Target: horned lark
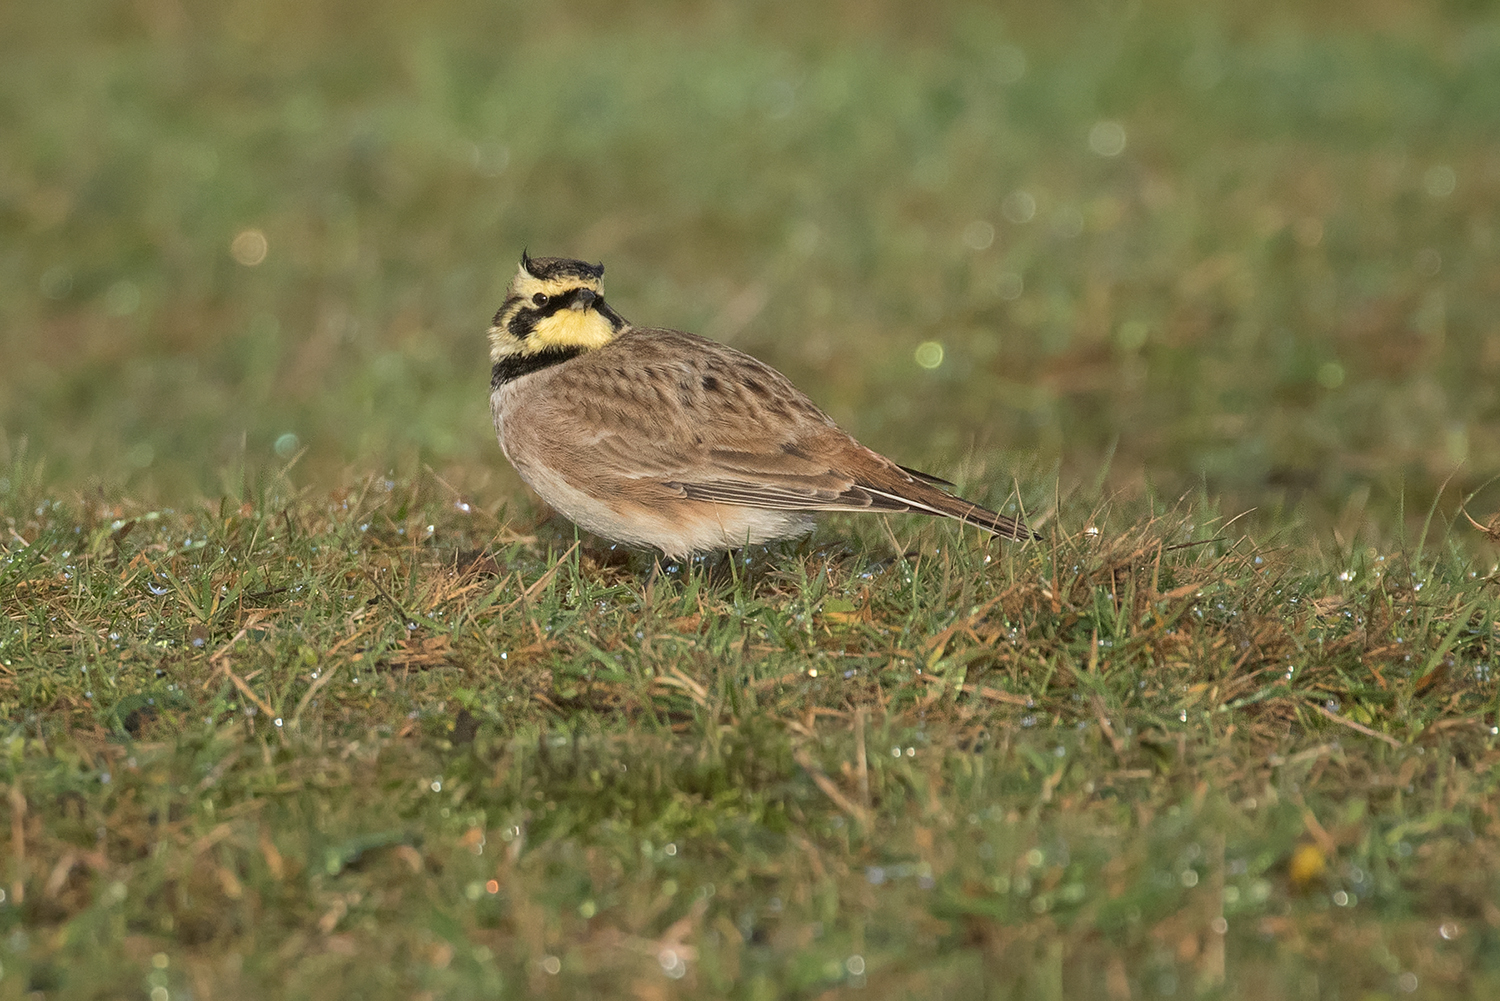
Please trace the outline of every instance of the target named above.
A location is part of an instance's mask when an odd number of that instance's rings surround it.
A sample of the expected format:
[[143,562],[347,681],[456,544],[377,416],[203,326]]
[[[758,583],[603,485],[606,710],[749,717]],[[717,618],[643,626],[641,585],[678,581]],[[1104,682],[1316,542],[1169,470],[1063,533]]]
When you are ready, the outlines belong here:
[[589,532],[632,546],[654,548],[671,558],[787,538],[810,531],[814,513],[829,511],[917,512],[953,518],[1007,538],[1025,540],[1035,536],[1022,522],[946,493],[948,482],[904,467],[856,442],[776,370],[743,352],[689,333],[633,326],[604,301],[601,266],[564,258],[530,258],[526,254],[488,333],[493,361],[491,407],[501,448],[522,477],[549,505]]

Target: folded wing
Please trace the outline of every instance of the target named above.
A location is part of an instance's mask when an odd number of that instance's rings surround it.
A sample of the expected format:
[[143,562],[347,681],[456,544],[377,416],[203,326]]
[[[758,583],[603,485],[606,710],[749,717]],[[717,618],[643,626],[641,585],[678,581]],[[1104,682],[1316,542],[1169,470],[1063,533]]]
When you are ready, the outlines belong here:
[[[1035,535],[1019,521],[945,492],[946,481],[899,465],[865,447],[846,434],[779,373],[750,356],[720,344],[678,331],[633,331],[570,364],[565,398],[557,398],[557,419],[573,423],[577,465],[589,470],[597,491],[620,490],[645,500],[654,492],[692,500],[770,510],[915,512],[953,518],[1010,539],[1029,540]],[[628,354],[629,367],[615,360]]]

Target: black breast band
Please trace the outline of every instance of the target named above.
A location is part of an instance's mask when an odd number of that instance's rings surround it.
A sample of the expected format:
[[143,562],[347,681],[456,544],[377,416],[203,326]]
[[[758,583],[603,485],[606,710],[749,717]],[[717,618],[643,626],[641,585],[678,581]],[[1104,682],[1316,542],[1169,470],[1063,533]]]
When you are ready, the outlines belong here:
[[574,346],[566,347],[550,347],[538,352],[526,354],[517,353],[509,355],[494,364],[492,371],[492,391],[511,381],[520,377],[572,359],[583,352],[582,348]]

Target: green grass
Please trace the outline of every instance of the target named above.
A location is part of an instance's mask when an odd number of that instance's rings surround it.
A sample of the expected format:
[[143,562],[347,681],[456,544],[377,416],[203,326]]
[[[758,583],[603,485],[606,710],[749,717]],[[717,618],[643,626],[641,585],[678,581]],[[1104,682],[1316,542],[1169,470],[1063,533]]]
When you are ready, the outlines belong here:
[[[89,478],[163,496],[220,488],[219,468],[309,448],[303,469],[337,483],[345,466],[493,468],[497,460],[482,408],[487,370],[482,333],[523,248],[605,260],[611,297],[628,318],[724,336],[784,369],[863,439],[947,467],[1009,448],[1091,477],[1109,454],[1122,484],[1147,476],[1173,492],[1197,482],[1247,508],[1276,495],[1328,507],[1365,490],[1383,517],[1404,494],[1421,509],[1455,468],[1466,491],[1500,465],[1500,331],[1496,330],[1500,202],[1500,23],[1482,9],[1316,4],[1307,12],[1104,5],[996,13],[957,4],[914,19],[893,5],[857,22],[793,5],[737,15],[732,8],[448,3],[431,5],[301,4],[161,7],[14,4],[4,15],[0,79],[0,345],[7,362],[0,418],[65,483]],[[236,263],[229,247],[247,229],[264,233],[269,253],[253,268]],[[1120,155],[1093,153],[1088,137],[1104,122],[1124,129]],[[945,364],[927,372],[912,357],[924,340],[945,344]]]
[[12,793],[3,984],[91,997],[135,984],[206,996],[478,996],[495,994],[793,997],[866,987],[876,996],[1133,996],[1144,994],[1395,996],[1409,975],[1431,996],[1488,996],[1500,982],[1495,810],[1497,787],[1496,584],[1457,545],[1408,543],[1353,560],[1221,537],[1218,520],[1130,504],[1122,512],[1067,499],[1044,544],[1001,551],[935,527],[890,526],[911,556],[896,556],[869,525],[862,544],[834,542],[649,579],[605,550],[581,550],[551,524],[529,534],[443,484],[376,480],[330,494],[273,484],[188,511],[79,507],[30,498],[8,510],[0,590],[9,611],[0,701],[12,722],[3,771]]
[[[0,935],[0,997],[323,997],[1488,998],[1500,993],[1500,635],[1495,542],[1476,529],[1500,507],[1500,160],[1500,19],[1476,3],[907,6],[442,3],[14,4],[0,8]],[[664,573],[543,517],[499,455],[486,416],[485,329],[522,248],[605,260],[611,301],[630,319],[708,332],[775,363],[868,444],[1032,519],[1046,539],[1020,548],[915,519],[832,518],[808,543]]]

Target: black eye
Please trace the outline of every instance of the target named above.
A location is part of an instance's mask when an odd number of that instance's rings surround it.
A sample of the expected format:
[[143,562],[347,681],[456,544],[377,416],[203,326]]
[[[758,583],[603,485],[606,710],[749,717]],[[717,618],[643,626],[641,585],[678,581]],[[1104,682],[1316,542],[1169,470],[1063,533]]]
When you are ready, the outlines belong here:
[[532,300],[534,304],[539,307],[545,306],[548,302],[550,298],[545,294],[539,292],[533,295]]

